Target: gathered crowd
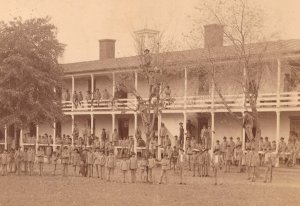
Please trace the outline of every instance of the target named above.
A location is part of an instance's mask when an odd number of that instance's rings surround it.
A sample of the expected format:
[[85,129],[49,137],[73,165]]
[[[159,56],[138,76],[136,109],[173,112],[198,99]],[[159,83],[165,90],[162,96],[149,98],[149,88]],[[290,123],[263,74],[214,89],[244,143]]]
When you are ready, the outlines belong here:
[[[37,169],[40,176],[44,176],[44,164],[52,165],[52,175],[57,175],[57,166],[62,164],[62,176],[68,176],[70,167],[73,167],[75,176],[92,177],[102,178],[100,180],[128,182],[127,173],[130,173],[130,182],[135,183],[137,180],[137,174],[140,173],[140,182],[155,182],[153,169],[158,168],[161,170],[158,183],[168,182],[168,174],[170,170],[174,170],[174,174],[178,175],[178,182],[185,185],[184,176],[190,175],[193,177],[203,177],[214,176],[214,185],[221,182],[217,179],[225,173],[232,172],[233,165],[239,173],[246,172],[249,180],[255,181],[256,179],[259,167],[265,167],[265,175],[264,182],[272,182],[272,169],[280,163],[290,166],[297,164],[300,148],[300,144],[298,138],[290,138],[287,144],[282,136],[277,148],[276,141],[270,142],[268,137],[261,138],[258,144],[250,144],[246,143],[244,148],[241,140],[238,136],[235,142],[233,137],[228,138],[224,136],[222,143],[218,140],[212,144],[211,136],[212,132],[210,127],[203,126],[199,139],[193,136],[193,126],[189,120],[186,126],[186,134],[184,131],[182,123],[179,123],[179,136],[174,136],[173,145],[166,126],[162,123],[158,138],[157,136],[152,138],[149,144],[149,150],[145,150],[145,141],[143,141],[141,132],[138,128],[135,135],[136,140],[131,136],[121,140],[118,136],[118,132],[115,128],[110,141],[104,128],[99,138],[91,134],[84,134],[84,138],[80,138],[76,126],[73,131],[74,143],[73,145],[70,138],[64,137],[61,141],[56,143],[58,145],[53,151],[49,141],[49,134],[42,137],[48,145],[38,146],[37,151],[35,150],[35,146],[29,145],[8,150],[3,150],[0,155],[1,169],[2,176],[12,173],[18,175],[35,175],[34,170]],[[135,140],[138,147],[143,147],[144,149],[140,151],[134,151]],[[122,180],[116,180],[116,171],[120,171]],[[185,135],[186,141],[183,140]]]

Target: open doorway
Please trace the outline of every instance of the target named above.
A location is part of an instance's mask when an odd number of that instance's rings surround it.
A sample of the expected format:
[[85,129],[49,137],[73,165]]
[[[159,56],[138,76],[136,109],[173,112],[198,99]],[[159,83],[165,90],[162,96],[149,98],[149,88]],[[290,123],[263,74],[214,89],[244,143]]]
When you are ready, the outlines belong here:
[[129,119],[127,118],[119,118],[118,121],[118,127],[119,135],[120,139],[124,139],[129,136]]
[[207,128],[209,124],[209,117],[207,116],[199,116],[198,119],[198,135],[197,142],[199,143],[201,140],[201,131],[203,128],[203,126],[207,126],[205,127]]

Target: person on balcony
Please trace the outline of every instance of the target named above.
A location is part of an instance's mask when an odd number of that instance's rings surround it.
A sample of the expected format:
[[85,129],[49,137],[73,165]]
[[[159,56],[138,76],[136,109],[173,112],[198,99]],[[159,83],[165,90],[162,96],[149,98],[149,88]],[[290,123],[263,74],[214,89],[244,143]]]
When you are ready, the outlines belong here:
[[71,99],[69,91],[67,88],[64,96],[64,100],[66,101],[70,101],[70,97]]
[[83,102],[83,96],[81,91],[79,91],[78,98],[78,102],[80,106],[84,107]]
[[94,99],[96,100],[97,104],[98,108],[100,103],[101,98],[101,94],[99,90],[100,89],[96,89],[96,91],[94,93]]
[[142,65],[146,67],[150,67],[152,62],[152,58],[150,52],[150,50],[149,49],[145,49],[144,52],[144,54],[142,58]]
[[244,119],[243,126],[245,129],[245,130],[248,140],[252,141],[254,137],[253,134],[254,119],[252,115],[247,111],[245,111],[244,114]]
[[110,99],[110,95],[108,91],[106,90],[108,89],[104,89],[102,97],[102,99],[105,103],[107,107],[108,105],[108,100]]
[[73,98],[73,103],[75,107],[76,110],[78,106],[78,98],[79,98],[77,93],[78,92],[74,91]]
[[88,90],[86,95],[86,99],[87,103],[91,103],[92,105],[91,99],[92,101],[92,95],[91,91]]

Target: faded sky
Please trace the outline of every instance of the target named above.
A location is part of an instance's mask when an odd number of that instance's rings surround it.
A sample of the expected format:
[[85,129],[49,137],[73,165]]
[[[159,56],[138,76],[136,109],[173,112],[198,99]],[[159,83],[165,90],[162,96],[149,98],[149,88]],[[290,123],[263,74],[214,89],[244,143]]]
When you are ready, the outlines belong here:
[[[169,36],[178,40],[182,38],[182,33],[191,30],[191,24],[187,16],[195,13],[194,8],[200,0],[0,0],[0,20],[8,21],[14,17],[19,16],[25,19],[33,17],[48,16],[52,17],[52,21],[58,28],[58,37],[61,42],[67,44],[66,50],[62,61],[65,63],[92,60],[98,59],[98,40],[105,38],[113,38],[117,40],[116,47],[116,57],[134,55],[133,41],[130,34],[134,30],[145,28],[146,24],[148,28],[164,29]],[[300,39],[300,0],[253,0],[261,3],[266,13],[266,22],[269,26],[265,29],[269,32],[280,31],[280,39]]]

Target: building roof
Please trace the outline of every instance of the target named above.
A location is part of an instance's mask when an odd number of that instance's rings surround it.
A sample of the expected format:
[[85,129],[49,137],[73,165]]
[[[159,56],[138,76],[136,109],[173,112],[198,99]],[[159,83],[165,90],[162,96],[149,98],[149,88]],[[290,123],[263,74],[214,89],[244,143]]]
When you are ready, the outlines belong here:
[[[190,50],[170,52],[160,54],[158,58],[163,59],[165,64],[174,65],[183,65],[187,66],[190,65],[195,64],[200,61],[206,61],[211,58],[220,61],[226,61],[230,60],[237,59],[238,55],[237,49],[233,45],[229,46],[226,46],[209,49],[203,48]],[[127,69],[131,69],[139,67],[141,61],[139,56],[133,56],[129,57],[126,57],[110,59],[100,60],[81,62],[62,64],[65,74],[80,73],[94,72],[101,71],[107,71]],[[292,54],[300,54],[300,40],[292,39],[294,40],[284,40],[260,43],[250,44],[252,45],[247,45],[247,49],[251,55],[259,55],[263,53],[264,55],[277,57]]]

